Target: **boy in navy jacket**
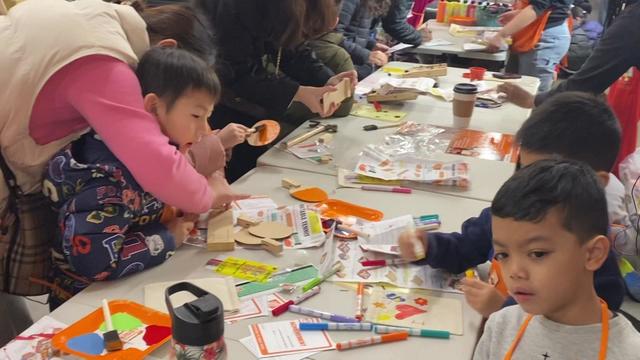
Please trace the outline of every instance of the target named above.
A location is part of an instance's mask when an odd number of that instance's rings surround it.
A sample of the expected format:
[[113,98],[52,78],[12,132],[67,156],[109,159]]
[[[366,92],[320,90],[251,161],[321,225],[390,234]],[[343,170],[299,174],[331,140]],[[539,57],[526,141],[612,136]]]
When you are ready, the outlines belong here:
[[[545,158],[560,157],[584,162],[596,171],[603,187],[607,187],[609,180],[613,175],[609,173],[615,161],[620,144],[620,128],[617,120],[607,105],[595,96],[583,93],[569,92],[554,97],[535,110],[518,131],[516,138],[521,147],[519,160],[515,170]],[[490,208],[485,208],[478,217],[469,219],[463,223],[460,233],[418,232],[417,236],[424,244],[427,257],[415,263],[444,269],[453,273],[459,273],[492,259],[493,255],[491,219]],[[465,298],[472,307],[486,317],[498,310],[507,302],[512,303],[505,292],[500,292],[499,268],[494,261],[492,268],[497,273],[493,277],[497,283],[490,284],[477,280],[464,279]],[[595,272],[595,288],[599,296],[607,302],[612,310],[618,310],[624,298],[624,283],[620,273],[614,253],[610,251],[609,255],[600,269]],[[403,234],[399,240],[402,256],[408,260],[415,260],[413,241],[416,237],[412,234]],[[611,211],[611,200],[607,195],[607,201]]]

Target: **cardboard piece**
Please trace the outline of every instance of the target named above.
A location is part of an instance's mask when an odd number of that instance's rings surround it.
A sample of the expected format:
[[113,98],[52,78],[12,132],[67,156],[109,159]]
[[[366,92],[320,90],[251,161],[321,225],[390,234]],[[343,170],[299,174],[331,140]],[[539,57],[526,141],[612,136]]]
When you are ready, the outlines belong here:
[[323,95],[323,108],[324,112],[328,111],[331,103],[340,104],[344,100],[348,98],[352,95],[351,90],[351,80],[348,78],[343,78],[336,86],[337,90],[332,92],[328,92]]
[[235,243],[233,233],[233,214],[232,210],[228,210],[209,220],[207,235],[207,249],[210,251],[233,251],[235,248]]
[[278,136],[281,130],[280,124],[274,120],[261,120],[256,123],[250,130],[250,134],[247,138],[247,143],[252,146],[262,146],[267,145],[274,141]]
[[[315,203],[325,201],[328,199],[328,194],[323,190],[317,187],[304,187],[295,181],[290,179],[282,178],[281,184],[284,188],[289,190],[290,195],[294,198],[306,202],[310,202]],[[325,160],[330,162],[330,159]]]
[[276,222],[263,222],[256,226],[248,229],[249,233],[260,238],[277,239],[283,239],[287,238],[293,234],[293,229],[290,227],[284,224]]
[[436,64],[422,65],[410,68],[405,70],[401,77],[405,78],[428,77],[432,77],[447,76],[447,63],[442,63],[440,64]]
[[244,229],[234,234],[234,239],[239,243],[245,245],[252,245],[254,246],[261,245],[262,241],[263,238],[255,236],[250,233],[248,229]]
[[376,91],[372,91],[366,95],[367,97],[367,101],[371,103],[374,102],[395,102],[412,100],[416,100],[419,94],[415,92],[409,91],[403,92],[399,92],[383,95]]

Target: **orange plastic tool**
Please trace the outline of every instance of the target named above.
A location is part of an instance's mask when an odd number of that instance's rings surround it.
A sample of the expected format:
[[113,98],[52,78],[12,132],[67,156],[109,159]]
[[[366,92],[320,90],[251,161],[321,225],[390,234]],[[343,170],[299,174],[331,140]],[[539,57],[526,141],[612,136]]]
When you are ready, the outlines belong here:
[[337,199],[329,199],[321,203],[319,207],[321,211],[321,215],[325,217],[337,219],[337,218],[345,216],[353,216],[370,221],[379,221],[383,219],[384,215],[381,211],[357,205]]
[[323,190],[317,187],[304,187],[292,180],[288,179],[282,179],[282,186],[289,190],[290,195],[296,199],[306,202],[316,203],[318,202],[322,202],[328,199],[327,193]]

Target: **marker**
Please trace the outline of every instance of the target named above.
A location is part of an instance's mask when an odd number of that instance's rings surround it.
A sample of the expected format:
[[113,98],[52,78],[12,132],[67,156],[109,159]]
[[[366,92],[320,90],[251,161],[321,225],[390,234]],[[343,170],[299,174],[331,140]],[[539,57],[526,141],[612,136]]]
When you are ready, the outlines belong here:
[[320,318],[334,322],[345,323],[355,323],[359,322],[357,319],[340,315],[329,313],[307,308],[301,307],[297,305],[289,305],[289,311],[301,314]]
[[309,322],[311,323],[303,322],[299,322],[299,330],[333,330],[356,331],[369,331],[373,328],[371,323],[317,323]]
[[331,270],[324,274],[320,277],[317,277],[311,280],[302,287],[302,291],[303,293],[308,291],[323,282],[327,279],[335,274],[343,268],[342,262],[337,265],[338,266],[334,266]]
[[295,305],[301,303],[311,297],[319,293],[321,289],[320,287],[316,287],[308,292],[303,294],[280,305],[272,309],[272,316],[278,316],[285,312],[289,309],[290,305]]
[[434,220],[439,221],[439,215],[435,214],[431,215],[424,215],[416,217],[413,218],[416,219],[417,219],[421,221],[425,221]]
[[409,262],[402,259],[396,259],[386,260],[382,259],[380,260],[368,260],[362,261],[360,262],[363,267],[385,266],[398,265],[408,264],[407,263]]
[[371,185],[363,185],[360,190],[373,191],[391,192],[398,193],[412,194],[412,190],[411,188],[401,187],[391,187],[387,186]]
[[363,303],[364,289],[364,285],[363,281],[358,283],[357,292],[357,309],[355,317],[357,319],[360,321],[363,319]]
[[448,331],[435,330],[425,329],[415,329],[386,326],[377,325],[374,327],[374,331],[379,334],[395,333],[400,332],[404,332],[411,336],[430,337],[435,338],[450,339],[450,332]]
[[344,350],[383,343],[404,340],[408,338],[408,332],[397,332],[378,336],[372,336],[372,337],[353,340],[337,343],[336,346],[337,350]]

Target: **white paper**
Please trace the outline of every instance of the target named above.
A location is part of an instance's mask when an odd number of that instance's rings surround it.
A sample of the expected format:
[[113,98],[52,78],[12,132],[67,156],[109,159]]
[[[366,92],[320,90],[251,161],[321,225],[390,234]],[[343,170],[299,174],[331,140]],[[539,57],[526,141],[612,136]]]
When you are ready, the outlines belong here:
[[401,233],[410,229],[413,224],[413,217],[410,215],[405,215],[399,217],[376,222],[367,223],[361,227],[361,231],[369,235],[369,237],[367,238],[358,237],[358,242],[363,249],[366,250],[380,252],[395,255],[399,254],[398,239]]
[[[167,312],[167,307],[165,301],[165,292],[168,287],[182,281],[187,281],[217,296],[221,301],[225,311],[237,311],[240,307],[240,301],[236,291],[232,277],[217,278],[213,278],[191,279],[178,281],[149,284],[144,287],[144,298],[146,306],[165,313]],[[183,291],[171,295],[171,302],[174,307],[178,307],[187,302],[195,300],[195,296],[187,292]]]
[[[252,354],[258,358],[261,358],[258,348],[253,337],[249,336],[239,340]],[[268,359],[277,360],[301,360],[313,355],[318,352],[310,352],[308,353],[298,353],[290,355],[278,356],[271,357]]]
[[[257,346],[260,357],[269,357],[321,351],[334,349],[335,345],[326,331],[301,331],[299,328],[299,320],[282,321],[266,323],[254,324],[249,327],[254,341]],[[319,322],[319,319],[304,319],[305,322]]]
[[[0,358],[13,359],[22,359],[41,360],[49,359],[57,354],[56,350],[52,348],[50,340],[53,334],[57,333],[67,327],[67,325],[52,318],[45,315],[17,337],[0,350]],[[6,327],[6,324],[1,325]]]
[[454,44],[446,40],[440,39],[434,39],[430,41],[422,43],[419,47],[420,48],[429,48],[433,47],[442,46],[452,45]]
[[240,320],[252,318],[257,317],[268,316],[267,296],[261,296],[245,300],[240,303],[240,307],[239,311],[228,315],[224,316],[225,323],[229,324]]
[[278,205],[271,198],[262,196],[252,197],[247,199],[237,200],[232,203],[232,208],[235,210],[246,210],[269,209],[274,209],[278,207]]
[[406,48],[412,47],[414,45],[403,43],[399,43],[389,48],[388,53],[392,53]]

